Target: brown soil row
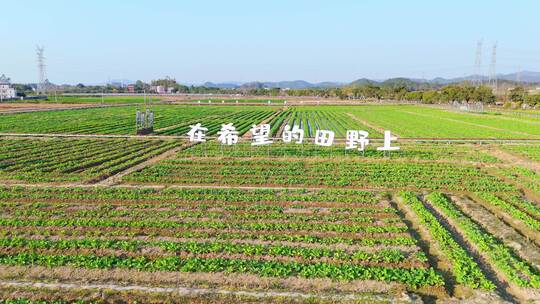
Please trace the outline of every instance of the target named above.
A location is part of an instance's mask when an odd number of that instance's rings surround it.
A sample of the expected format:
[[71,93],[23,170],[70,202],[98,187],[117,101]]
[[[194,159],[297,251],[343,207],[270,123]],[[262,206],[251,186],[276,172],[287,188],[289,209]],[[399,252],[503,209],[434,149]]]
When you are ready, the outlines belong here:
[[[522,221],[513,217],[513,216],[499,206],[496,206],[480,198],[475,195],[471,194],[471,198],[473,199],[476,204],[478,204],[488,210],[492,213],[499,219],[507,225],[510,226],[521,235],[525,237],[529,241],[531,241],[538,246],[540,246],[540,232],[532,229],[528,226]],[[536,247],[536,250],[540,252],[540,247]]]
[[328,279],[305,279],[296,277],[284,278],[265,278],[254,275],[246,274],[201,273],[163,272],[143,272],[126,269],[113,269],[109,270],[95,269],[86,269],[70,267],[60,267],[50,268],[39,266],[10,266],[0,265],[0,280],[50,281],[85,284],[111,283],[119,285],[146,285],[154,287],[165,287],[184,286],[190,288],[204,287],[237,290],[269,291],[270,290],[296,292],[321,293],[350,292],[355,293],[370,292],[401,293],[405,290],[402,285],[395,283],[371,281],[355,281],[349,282],[335,281]]
[[540,162],[535,161],[513,153],[505,151],[494,145],[489,145],[491,146],[485,148],[481,150],[485,153],[497,158],[504,162],[505,165],[518,166],[533,170],[540,173]]
[[0,281],[0,298],[5,299],[21,298],[37,302],[75,302],[82,301],[90,303],[177,303],[206,304],[269,303],[295,304],[308,302],[316,304],[351,303],[365,302],[378,303],[385,303],[389,301],[399,301],[399,303],[408,303],[415,298],[405,294],[401,295],[392,295],[368,293],[364,294],[351,293],[337,294],[320,294],[293,292],[255,291],[238,290],[238,291],[213,288],[189,288],[180,286],[170,287],[157,287],[134,285],[101,284],[75,283],[51,283],[13,280],[11,281]]

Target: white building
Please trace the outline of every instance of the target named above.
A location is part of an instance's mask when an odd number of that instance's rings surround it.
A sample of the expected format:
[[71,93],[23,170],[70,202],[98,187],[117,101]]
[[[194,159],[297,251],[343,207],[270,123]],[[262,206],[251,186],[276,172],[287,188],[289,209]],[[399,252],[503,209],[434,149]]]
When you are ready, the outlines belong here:
[[12,99],[16,98],[16,89],[12,88],[10,83],[10,79],[3,74],[0,77],[0,100]]
[[165,94],[166,92],[166,87],[159,85],[153,87],[155,92],[159,94]]

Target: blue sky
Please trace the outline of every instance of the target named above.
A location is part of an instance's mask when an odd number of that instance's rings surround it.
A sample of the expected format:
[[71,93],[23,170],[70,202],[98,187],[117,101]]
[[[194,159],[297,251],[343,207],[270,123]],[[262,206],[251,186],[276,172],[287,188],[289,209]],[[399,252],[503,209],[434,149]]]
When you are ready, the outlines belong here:
[[485,74],[491,59],[492,44],[498,40],[497,72],[515,72],[518,68],[540,72],[540,1],[458,0],[437,1],[431,0],[325,0],[230,0],[226,1],[212,0],[157,1],[135,0],[70,0],[5,0],[0,4],[2,15],[0,21],[2,45],[0,49],[0,71],[18,82],[35,82],[38,76],[36,64],[35,44],[44,45],[48,68],[48,78],[55,83],[99,83],[111,79],[150,80],[169,75],[184,83],[235,81],[269,81],[302,79],[310,81],[350,81],[363,77],[378,79],[400,76],[423,78],[464,76],[473,72],[476,44],[479,39],[484,39],[483,60]]

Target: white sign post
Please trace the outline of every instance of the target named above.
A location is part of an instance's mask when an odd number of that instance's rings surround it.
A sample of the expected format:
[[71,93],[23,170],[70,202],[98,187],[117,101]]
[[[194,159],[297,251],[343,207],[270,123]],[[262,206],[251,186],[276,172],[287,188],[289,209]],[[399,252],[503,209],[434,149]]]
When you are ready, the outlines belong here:
[[[365,152],[366,148],[370,143],[369,134],[367,131],[359,130],[347,130],[345,150],[349,150],[356,149],[361,152]],[[252,137],[251,146],[269,145],[273,143],[271,136],[271,128],[270,124],[263,124],[259,125],[253,125],[251,129]],[[217,138],[221,145],[236,145],[239,140],[239,134],[232,122],[227,124],[222,124]],[[302,144],[304,139],[305,132],[297,125],[291,126],[287,124],[282,133],[282,142],[289,143]],[[334,144],[335,132],[330,130],[316,130],[314,144],[319,146],[330,147]],[[206,142],[206,133],[209,128],[203,127],[201,123],[189,126],[190,130],[187,133],[190,142],[198,142],[196,143]],[[383,146],[377,147],[377,151],[383,151],[386,156],[388,152],[401,150],[399,146],[392,146],[392,142],[399,140],[396,136],[392,136],[391,131],[387,130],[384,133],[384,141]],[[136,117],[137,127],[146,121],[145,114],[137,110]],[[150,121],[154,120],[150,117]]]
[[327,130],[316,130],[315,142],[315,145],[324,146],[328,147],[333,145],[335,134],[333,131]]
[[270,139],[270,133],[271,129],[269,124],[261,124],[260,126],[254,125],[253,125],[251,130],[252,134],[252,138],[253,140],[251,144],[252,146],[265,145],[271,144],[272,142]]
[[238,141],[239,136],[238,135],[239,133],[233,125],[233,123],[228,123],[230,124],[222,124],[221,129],[217,134],[219,135],[218,140],[219,141],[220,141],[222,145],[233,145],[237,143]]
[[201,126],[201,123],[197,123],[196,125],[190,125],[190,131],[186,134],[190,137],[190,142],[206,142],[205,133],[208,129],[204,127]]
[[370,142],[368,138],[369,134],[368,132],[360,130],[347,130],[346,135],[347,140],[345,149],[347,150],[354,149],[358,149],[358,151],[364,152],[366,147],[369,143]]
[[286,125],[282,134],[282,140],[286,143],[290,143],[294,138],[296,144],[302,144],[304,137],[304,130],[299,127],[298,125],[294,125],[291,131],[291,127],[290,125]]
[[391,131],[387,130],[385,131],[384,132],[384,142],[383,147],[378,147],[377,150],[380,151],[384,151],[385,153],[385,155],[391,151],[395,151],[400,150],[400,147],[391,146],[392,142],[392,141],[396,141],[398,138],[394,136],[391,135]]

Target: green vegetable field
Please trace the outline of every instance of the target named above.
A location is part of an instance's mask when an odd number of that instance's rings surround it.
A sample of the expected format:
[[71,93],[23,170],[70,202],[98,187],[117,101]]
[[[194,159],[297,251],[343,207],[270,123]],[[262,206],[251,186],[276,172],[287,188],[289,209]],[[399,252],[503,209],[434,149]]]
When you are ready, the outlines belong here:
[[[128,302],[173,302],[179,290],[195,302],[256,302],[263,297],[270,301],[323,303],[348,302],[481,302],[485,300],[534,303],[540,301],[540,141],[540,118],[513,115],[505,112],[467,113],[435,106],[405,105],[289,105],[282,103],[249,105],[231,102],[208,105],[206,98],[201,104],[153,104],[154,126],[148,135],[136,135],[135,112],[145,106],[137,105],[0,114],[0,299],[0,303],[77,303]],[[369,132],[366,150],[346,149],[351,131]],[[252,125],[268,124],[269,145],[252,145],[260,134]],[[229,145],[222,143],[223,124],[233,123],[237,138]],[[316,145],[321,129],[334,132],[331,145]],[[188,134],[198,122],[205,128],[204,141],[196,141]],[[303,143],[296,138],[286,141],[288,126],[303,129]],[[392,131],[391,145],[401,149],[384,152],[384,131]],[[80,102],[66,97],[63,102]]]

